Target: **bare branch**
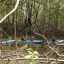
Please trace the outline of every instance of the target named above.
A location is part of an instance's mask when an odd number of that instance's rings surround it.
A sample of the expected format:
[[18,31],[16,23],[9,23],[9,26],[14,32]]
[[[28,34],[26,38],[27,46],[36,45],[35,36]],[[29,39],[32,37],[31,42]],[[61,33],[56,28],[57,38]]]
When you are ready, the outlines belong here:
[[46,40],[47,43],[49,48],[59,56],[62,56],[60,57],[64,56],[64,55],[59,54],[56,50],[53,49],[55,48],[53,48],[49,45],[48,40],[45,36],[40,34],[33,31],[33,33],[42,37]]
[[1,24],[10,14],[11,14],[16,10],[19,4],[19,0],[17,0],[16,4],[13,10],[4,16],[0,21]]
[[[13,59],[18,60],[28,60],[32,59],[37,60],[45,60],[46,62],[46,60],[57,61],[55,60],[60,61],[64,61],[64,60],[57,59],[49,58],[15,58],[11,59],[11,58],[8,60],[13,61]],[[3,59],[5,61],[9,59]]]
[[10,38],[6,32],[1,28],[0,29],[6,36]]

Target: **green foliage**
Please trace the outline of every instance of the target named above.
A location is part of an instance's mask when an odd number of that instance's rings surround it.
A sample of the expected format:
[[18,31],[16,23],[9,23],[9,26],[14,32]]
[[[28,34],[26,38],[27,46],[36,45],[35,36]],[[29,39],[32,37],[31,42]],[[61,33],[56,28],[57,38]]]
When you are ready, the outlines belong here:
[[[61,31],[62,30],[63,32],[64,22],[64,0],[26,0],[29,1],[30,4],[32,8],[31,14],[32,12],[31,19],[32,21],[37,23],[39,31],[40,30],[43,30],[41,32],[43,33],[48,31],[49,32],[53,31],[52,30],[56,31],[57,29]],[[17,10],[16,9],[16,13],[15,11],[13,15],[12,13],[9,17],[9,18],[6,19],[4,23],[5,24],[5,22],[10,22],[8,23],[12,22],[13,23],[15,21],[17,21],[17,31],[20,31],[21,29],[21,27],[20,27],[24,21],[25,20],[23,10],[24,12],[23,7],[23,6],[25,2],[24,0],[20,0],[20,3]],[[5,0],[5,1],[0,3],[0,19],[7,13],[11,11],[13,8],[16,2],[16,0]],[[8,27],[7,30],[9,31]],[[12,28],[11,31],[13,31]],[[5,27],[5,25],[3,26]],[[11,26],[10,27],[11,29]]]
[[34,58],[38,58],[39,54],[38,52],[33,50],[34,49],[28,48],[27,51],[28,54],[24,57],[31,60],[29,60],[28,59],[27,64],[37,64],[37,62],[38,61],[34,60]]

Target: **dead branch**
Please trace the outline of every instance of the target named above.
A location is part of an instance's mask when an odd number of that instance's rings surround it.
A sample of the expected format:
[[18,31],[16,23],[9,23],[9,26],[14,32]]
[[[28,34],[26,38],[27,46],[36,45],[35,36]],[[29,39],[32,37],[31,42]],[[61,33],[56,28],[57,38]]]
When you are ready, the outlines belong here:
[[[12,58],[8,59],[11,61],[13,61],[13,59],[18,60],[32,60],[32,59],[36,60],[40,60],[51,61],[57,61],[61,62],[64,61],[64,60],[59,59],[47,58],[15,58],[11,59]],[[7,59],[3,59],[4,61],[8,61],[9,60]]]
[[10,38],[6,32],[1,28],[0,29],[6,36]]
[[16,11],[17,8],[19,4],[19,0],[17,0],[16,4],[13,10],[4,16],[0,21],[1,24],[10,14],[11,14]]
[[49,45],[48,40],[45,36],[35,32],[34,30],[33,33],[42,37],[46,40],[48,47],[59,56],[64,56],[64,55],[59,54],[56,50],[53,49],[55,48],[53,48]]

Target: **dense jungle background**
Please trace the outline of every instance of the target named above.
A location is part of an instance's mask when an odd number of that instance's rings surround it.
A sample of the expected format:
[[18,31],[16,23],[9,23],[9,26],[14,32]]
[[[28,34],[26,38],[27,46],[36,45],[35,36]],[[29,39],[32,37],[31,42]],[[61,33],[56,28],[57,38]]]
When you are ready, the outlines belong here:
[[[22,35],[24,32],[25,34],[28,29],[29,28],[26,28],[28,23],[30,24],[28,25],[32,26],[33,24],[34,28],[35,30],[36,28],[36,31],[47,36],[55,35],[56,36],[64,36],[64,0],[25,0],[27,1],[23,0],[20,0],[20,3],[17,10],[12,14],[5,19],[7,20],[4,20],[4,22],[0,24],[0,27],[10,36],[14,36],[15,31],[14,28],[15,28],[14,25],[16,22],[16,27],[17,31],[16,29],[17,33],[17,36]],[[6,1],[2,0],[0,3],[0,19],[13,9],[15,5],[16,1],[17,0],[4,0]],[[29,15],[29,22],[28,21],[27,23],[26,17],[26,13],[30,14]],[[27,2],[27,8],[25,11],[25,7],[24,7]]]

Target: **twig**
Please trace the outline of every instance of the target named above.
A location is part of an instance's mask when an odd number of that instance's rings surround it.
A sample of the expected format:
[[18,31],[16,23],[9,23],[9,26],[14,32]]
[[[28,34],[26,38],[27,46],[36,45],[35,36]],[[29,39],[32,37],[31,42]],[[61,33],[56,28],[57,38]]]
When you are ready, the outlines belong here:
[[[15,58],[11,59],[8,60],[12,61],[14,60],[13,59],[17,60],[33,60],[31,59],[38,60],[43,60],[48,61],[48,60],[52,61],[56,61],[56,60],[60,62],[64,61],[64,60],[59,59],[47,58]],[[8,59],[3,59],[3,61],[7,61]]]
[[45,36],[35,32],[34,30],[33,33],[42,37],[46,40],[47,43],[49,48],[59,56],[62,56],[60,57],[64,56],[64,55],[60,55],[56,50],[53,50],[55,49],[51,47],[48,42],[47,38]]
[[6,32],[1,28],[0,29],[3,33],[4,32],[5,35],[10,38]]
[[8,61],[6,64],[9,64],[10,62],[9,58]]

